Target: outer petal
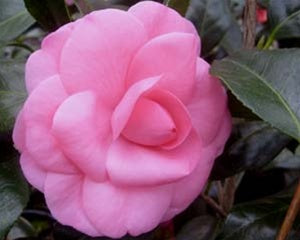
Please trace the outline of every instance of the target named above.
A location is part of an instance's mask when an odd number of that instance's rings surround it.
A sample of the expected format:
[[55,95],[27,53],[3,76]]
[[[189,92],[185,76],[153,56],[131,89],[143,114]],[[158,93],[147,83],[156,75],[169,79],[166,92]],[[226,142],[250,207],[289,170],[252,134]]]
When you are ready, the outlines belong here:
[[31,92],[39,83],[56,74],[58,74],[59,70],[58,68],[60,60],[61,51],[72,30],[72,24],[68,24],[54,32],[50,34],[43,40],[42,45],[42,49],[37,51],[30,56],[27,62],[26,67],[26,84],[28,92]]
[[75,167],[68,161],[60,150],[59,146],[50,131],[54,114],[56,110],[61,103],[67,96],[63,88],[58,76],[54,76],[40,83],[38,87],[33,90],[26,102],[23,109],[23,114],[26,125],[26,149],[35,160],[37,160],[37,164],[41,167],[50,171],[63,172],[68,173],[77,171]]
[[144,188],[119,188],[114,186],[109,183],[97,183],[87,180],[86,179],[83,189],[83,204],[87,214],[99,231],[101,231],[104,235],[115,238],[120,238],[128,232],[135,236],[145,232],[149,231],[158,225],[169,206],[172,194],[172,189],[168,186]]
[[203,142],[204,146],[209,144],[216,136],[218,132],[220,125],[224,118],[227,107],[227,98],[225,90],[222,86],[218,79],[212,77],[209,73],[209,64],[202,59],[198,57],[197,66],[197,83],[193,93],[191,100],[187,104],[187,108],[190,114],[193,126],[201,138]]
[[30,93],[35,88],[39,85],[39,83],[52,76],[53,76],[58,73],[57,64],[54,58],[46,52],[42,50],[39,50],[30,55],[30,56],[27,61],[26,66],[25,75],[27,91]]
[[33,186],[39,190],[39,191],[44,192],[44,184],[46,179],[47,173],[46,171],[41,168],[36,164],[36,160],[33,160],[31,156],[26,152],[24,152],[21,154],[20,161],[21,167],[24,174],[26,178],[30,183]]
[[170,150],[165,150],[158,148],[153,148],[140,146],[121,138],[113,142],[108,152],[107,169],[109,175],[112,182],[119,185],[142,186],[149,185],[153,186],[154,185],[169,183],[189,175],[194,169],[199,159],[201,159],[201,143],[196,134],[192,132],[188,138],[177,148]]
[[231,117],[228,111],[222,119],[222,123],[219,129],[218,128],[218,133],[214,140],[207,146],[203,148],[199,162],[196,168],[190,175],[183,179],[173,185],[174,189],[174,195],[172,201],[171,206],[169,210],[164,217],[164,222],[172,218],[176,215],[181,212],[201,193],[202,189],[208,178],[215,159],[217,157],[222,153],[224,145],[230,134],[231,130]]
[[106,157],[106,153],[110,139],[110,119],[111,113],[100,104],[97,104],[97,98],[93,92],[86,91],[84,92],[75,94],[65,100],[58,109],[54,117],[52,131],[58,141],[66,156],[88,176],[97,181],[102,181],[106,175],[105,165]]
[[82,193],[83,177],[79,175],[66,175],[60,174],[48,173],[45,184],[45,192],[46,202],[50,210],[52,215],[62,224],[74,227],[74,228],[91,236],[100,236],[103,234],[96,230],[87,217],[83,209],[82,200]]
[[25,124],[23,116],[23,110],[21,109],[16,119],[13,131],[13,141],[16,149],[20,152],[22,152],[25,148]]
[[171,92],[183,101],[187,100],[192,92],[195,84],[196,63],[197,55],[197,47],[196,38],[193,34],[179,33],[170,33],[155,38],[150,41],[141,48],[134,58],[130,66],[127,78],[127,82],[129,86],[134,83],[143,79],[155,76],[164,75],[158,86]]
[[196,30],[191,22],[179,15],[176,11],[161,4],[151,1],[143,1],[136,4],[127,11],[132,14],[140,20],[144,25],[147,31],[150,38],[152,38],[164,34],[174,32],[192,33],[197,37],[197,41],[201,42],[200,41]]
[[110,9],[92,13],[84,18],[76,25],[70,38],[64,48],[62,53],[62,57],[60,67],[62,80],[69,93],[73,93],[88,90],[94,90],[102,99],[105,102],[111,106],[115,106],[120,99],[124,92],[124,79],[127,72],[128,66],[132,58],[138,49],[143,45],[146,40],[146,33],[141,23],[135,18],[123,11]]

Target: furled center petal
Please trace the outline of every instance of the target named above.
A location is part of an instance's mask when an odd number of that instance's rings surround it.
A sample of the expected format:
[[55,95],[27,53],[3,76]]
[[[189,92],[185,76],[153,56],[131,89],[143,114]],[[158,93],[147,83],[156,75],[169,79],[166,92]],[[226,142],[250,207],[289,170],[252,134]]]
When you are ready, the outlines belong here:
[[136,104],[127,124],[123,130],[122,135],[129,140],[138,144],[146,145],[151,146],[156,146],[167,143],[171,141],[176,138],[176,126],[168,112],[161,106],[158,103],[146,98],[140,98]]

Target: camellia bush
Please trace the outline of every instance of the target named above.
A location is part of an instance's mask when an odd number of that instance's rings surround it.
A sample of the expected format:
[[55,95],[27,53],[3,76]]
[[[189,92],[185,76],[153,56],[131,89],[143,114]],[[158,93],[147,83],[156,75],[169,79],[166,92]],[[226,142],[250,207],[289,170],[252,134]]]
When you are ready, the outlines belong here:
[[97,239],[150,240],[300,240],[300,4],[297,0],[160,0],[153,1],[119,0],[0,0],[0,240],[26,239],[81,240]]

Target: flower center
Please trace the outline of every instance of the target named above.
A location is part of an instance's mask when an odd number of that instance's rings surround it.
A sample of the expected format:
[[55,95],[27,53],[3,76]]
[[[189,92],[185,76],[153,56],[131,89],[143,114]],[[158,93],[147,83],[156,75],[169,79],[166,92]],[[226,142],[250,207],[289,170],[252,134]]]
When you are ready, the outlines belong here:
[[169,113],[160,105],[156,102],[146,98],[140,98],[135,105],[135,107],[125,127],[122,132],[122,135],[129,140],[138,144],[150,146],[158,146],[169,142],[176,139],[177,133],[176,127]]

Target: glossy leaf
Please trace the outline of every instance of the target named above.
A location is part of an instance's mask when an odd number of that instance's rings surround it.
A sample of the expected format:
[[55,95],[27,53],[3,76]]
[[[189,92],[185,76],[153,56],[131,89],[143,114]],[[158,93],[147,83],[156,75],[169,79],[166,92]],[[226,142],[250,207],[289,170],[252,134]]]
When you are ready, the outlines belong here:
[[189,5],[190,0],[165,0],[164,3],[166,5],[169,7],[174,9],[183,16],[185,16],[186,13]]
[[9,18],[26,9],[23,1],[17,0],[0,0],[0,22],[1,22]]
[[186,16],[190,20],[191,20],[197,29],[202,41],[202,55],[205,56],[221,41],[231,24],[231,13],[228,5],[228,1],[210,0],[191,0]]
[[233,20],[228,30],[220,43],[223,49],[229,54],[231,54],[238,50],[242,48],[243,41],[242,40],[242,33],[241,28],[237,22],[238,21]]
[[36,236],[36,231],[29,221],[28,221],[24,218],[20,217],[15,223],[9,232],[7,236],[8,239],[15,239],[32,237]]
[[266,166],[266,170],[274,168],[280,168],[294,170],[300,170],[300,155],[296,153],[295,154],[291,151],[285,148],[285,149],[282,150],[275,159]]
[[0,43],[6,42],[11,40],[17,37],[29,28],[35,21],[31,16],[25,9],[17,14],[1,22],[0,23]]
[[6,42],[11,40],[17,37],[22,33],[28,29],[34,22],[34,20],[26,10],[25,5],[24,7],[24,2],[19,0],[0,0],[0,45],[5,45]]
[[29,193],[28,186],[23,176],[18,162],[14,159],[10,159],[10,161],[6,161],[0,162],[0,217],[0,239],[7,233],[9,229],[18,218],[21,213],[23,209],[26,205],[29,197]]
[[15,118],[21,107],[26,97],[26,93],[24,83],[24,61],[0,60],[0,131],[6,131],[12,128]]
[[204,216],[200,216],[193,219],[185,225],[183,227],[176,237],[176,240],[214,240],[219,226],[219,221],[217,218],[210,215],[202,215]]
[[50,0],[24,0],[27,9],[30,13],[37,21],[43,27],[47,30],[49,31],[53,31],[60,27],[61,26],[71,21],[65,4],[64,0],[54,0],[56,1]]
[[237,124],[234,128],[231,138],[228,143],[222,156],[216,159],[211,176],[212,179],[221,179],[249,169],[259,168],[265,165],[274,159],[279,152],[290,142],[291,138],[275,129],[263,123],[257,122],[253,122],[251,123],[245,123]]
[[299,106],[300,100],[300,70],[299,66],[300,58],[300,49],[287,49],[285,50],[262,51],[254,50],[242,50],[220,61],[214,62],[211,69],[211,73],[223,80],[223,81],[236,97],[261,118],[282,131],[300,141],[300,110]]
[[276,39],[291,38],[296,37],[300,38],[300,2],[297,0],[270,0],[268,8],[268,18],[272,29],[272,33]]
[[[291,200],[291,194],[287,195],[270,197],[260,200],[237,205],[236,205],[228,216],[226,220],[222,231],[216,240],[275,240],[277,232],[281,225]],[[300,217],[299,215],[294,224],[294,228],[290,232],[288,240],[292,240],[299,239],[299,231],[297,234],[296,229],[300,228]]]

